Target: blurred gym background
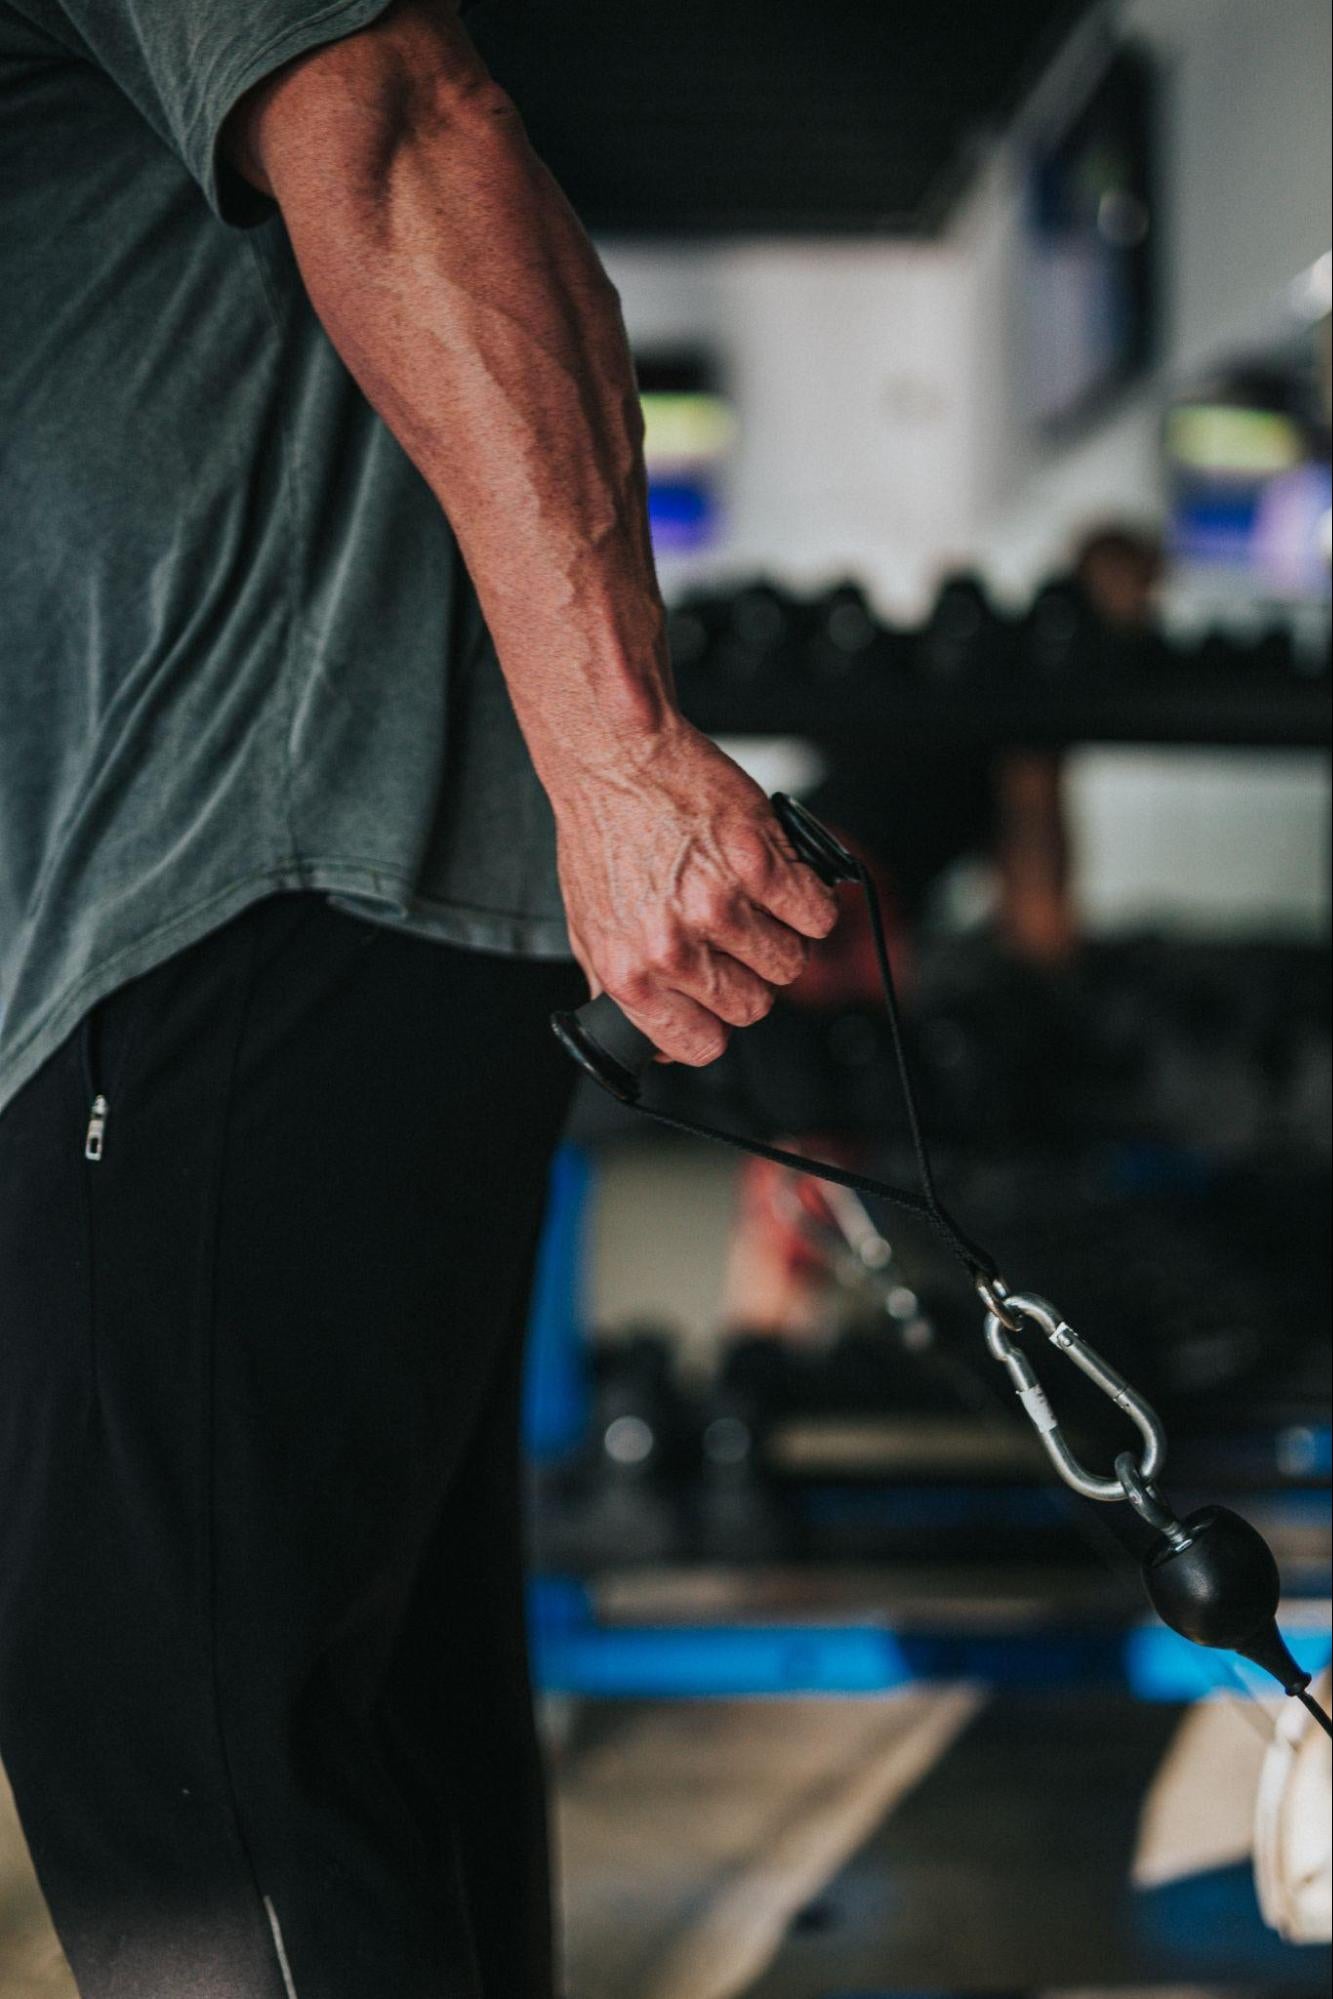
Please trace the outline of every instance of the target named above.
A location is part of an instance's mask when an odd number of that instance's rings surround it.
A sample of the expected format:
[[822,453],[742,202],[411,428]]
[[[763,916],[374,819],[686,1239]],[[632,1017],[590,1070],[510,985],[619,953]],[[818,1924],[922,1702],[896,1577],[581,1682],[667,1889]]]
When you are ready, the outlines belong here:
[[[654,532],[683,704],[769,787],[797,792],[874,865],[889,912],[924,1114],[949,1202],[1019,1285],[1045,1293],[1157,1403],[1173,1440],[1167,1483],[1181,1504],[1223,1498],[1264,1528],[1284,1565],[1286,1631],[1307,1668],[1329,1662],[1328,960],[1330,109],[1328,9],[1322,0],[931,1],[483,0],[475,34],[605,253],[636,349],[647,424]],[[1058,1486],[983,1340],[979,1305],[923,1232],[816,1185],[656,1129],[586,1086],[557,1168],[530,1374],[535,1658],[558,1783],[571,1999],[882,1999],[911,1992],[1323,1992],[1329,1972],[1328,1761],[1244,1666],[1185,1646],[1151,1621],[1121,1529]],[[862,933],[850,905],[839,936],[790,1001],[708,1073],[659,1075],[663,1106],[905,1179],[904,1121]],[[30,1934],[33,1971],[0,1983],[16,1999],[68,1993],[18,1864],[0,1871],[0,1931]],[[1116,1419],[1056,1357],[1037,1353],[1076,1442],[1106,1463],[1125,1440]]]
[[[769,786],[795,790],[875,864],[890,915],[926,1122],[955,1212],[1157,1401],[1173,1439],[1167,1485],[1184,1500],[1226,1499],[1271,1534],[1285,1566],[1287,1628],[1311,1668],[1329,1658],[1328,960],[1330,106],[1328,10],[1301,0],[1140,0],[1127,5],[639,4],[480,8],[477,31],[601,245],[622,298],[644,392],[656,543],[684,704]],[[588,1089],[562,1161],[532,1382],[536,1643],[561,1776],[571,1992],[581,1999],[881,1999],[900,1992],[1149,1987],[1312,1993],[1327,1986],[1327,1862],[1294,1835],[1282,1889],[1256,1886],[1255,1819],[1276,1713],[1254,1674],[1154,1629],[1116,1520],[1058,1488],[983,1340],[978,1305],[919,1229],[655,1128]],[[662,1074],[656,1102],[909,1179],[901,1105],[862,934],[849,904],[841,935],[792,1002],[705,1075]],[[1044,1370],[1051,1393],[1104,1464],[1125,1439],[1083,1383]]]

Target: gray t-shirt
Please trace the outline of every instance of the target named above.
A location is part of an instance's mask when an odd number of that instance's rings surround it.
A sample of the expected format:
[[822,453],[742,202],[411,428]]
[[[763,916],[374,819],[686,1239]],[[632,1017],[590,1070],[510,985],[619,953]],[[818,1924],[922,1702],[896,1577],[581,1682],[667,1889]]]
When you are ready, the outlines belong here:
[[9,1099],[96,1000],[275,890],[314,888],[387,921],[481,950],[552,957],[567,952],[549,807],[533,774],[461,556],[436,500],[349,377],[312,313],[277,211],[219,166],[215,142],[228,112],[251,85],[296,55],[367,25],[386,8],[379,0],[0,0],[0,1106]]

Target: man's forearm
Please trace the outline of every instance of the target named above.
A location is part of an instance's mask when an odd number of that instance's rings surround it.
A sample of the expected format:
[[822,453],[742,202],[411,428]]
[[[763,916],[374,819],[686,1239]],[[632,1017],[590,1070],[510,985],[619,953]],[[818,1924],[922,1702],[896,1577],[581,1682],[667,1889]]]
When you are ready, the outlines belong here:
[[464,551],[533,757],[549,789],[569,770],[635,758],[674,721],[661,609],[648,538],[639,405],[617,297],[574,214],[529,145],[513,107],[490,81],[456,20],[408,10],[391,35],[365,35],[321,56],[317,83],[298,66],[261,96],[236,141],[242,169],[277,196],[312,302],[349,368],[439,497]]
[[587,971],[670,1058],[704,1064],[722,1051],[728,1027],[759,1019],[836,917],[832,894],[794,858],[760,788],[675,711],[647,527],[639,407],[616,296],[562,195],[530,149],[512,105],[492,85],[449,0],[402,0],[376,23],[288,68],[241,105],[227,140],[232,161],[279,201],[312,304],[351,370],[435,491],[455,530],[482,603],[525,736],[556,813],[559,871],[572,947]]

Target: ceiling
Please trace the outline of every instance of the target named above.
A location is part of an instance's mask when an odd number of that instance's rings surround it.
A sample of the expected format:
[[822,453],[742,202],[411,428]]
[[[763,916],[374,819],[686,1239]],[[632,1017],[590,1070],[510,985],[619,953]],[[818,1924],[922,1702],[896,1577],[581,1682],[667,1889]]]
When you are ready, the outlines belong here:
[[622,235],[928,233],[938,229],[965,183],[980,141],[994,131],[1088,5],[1085,0],[765,0],[481,0],[468,22],[498,78],[515,98],[535,143],[591,230]]

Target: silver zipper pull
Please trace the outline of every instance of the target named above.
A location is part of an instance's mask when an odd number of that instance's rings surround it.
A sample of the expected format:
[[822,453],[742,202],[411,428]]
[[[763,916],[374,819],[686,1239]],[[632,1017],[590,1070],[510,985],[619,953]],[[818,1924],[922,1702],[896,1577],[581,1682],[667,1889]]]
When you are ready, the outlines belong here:
[[97,1162],[102,1158],[104,1146],[104,1136],[109,1106],[105,1095],[99,1094],[93,1098],[85,1141],[84,1156],[88,1161]]

